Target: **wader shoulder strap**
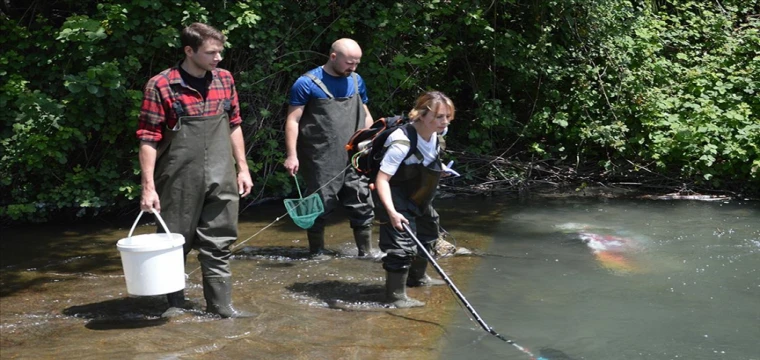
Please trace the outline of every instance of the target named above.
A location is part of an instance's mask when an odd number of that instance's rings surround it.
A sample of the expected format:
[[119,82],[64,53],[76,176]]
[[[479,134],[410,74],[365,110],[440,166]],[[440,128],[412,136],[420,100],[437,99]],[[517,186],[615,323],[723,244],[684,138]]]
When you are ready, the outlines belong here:
[[174,90],[171,83],[169,81],[168,72],[164,75],[168,84],[168,88],[170,93],[170,99],[172,103],[172,108],[175,112],[178,119],[186,114],[183,106],[177,95]]
[[361,117],[363,105],[363,101],[361,99],[361,94],[359,93],[358,80],[358,76],[356,72],[352,72],[352,77],[354,84],[354,91],[355,96],[357,96],[359,104],[357,108],[357,113],[356,117],[357,119],[355,128],[355,132],[362,128],[364,127],[359,125],[365,120]]
[[309,78],[327,95],[329,99],[334,99],[334,97],[332,93],[328,90],[326,86],[322,81],[312,74],[310,73],[306,73],[302,76],[305,76]]

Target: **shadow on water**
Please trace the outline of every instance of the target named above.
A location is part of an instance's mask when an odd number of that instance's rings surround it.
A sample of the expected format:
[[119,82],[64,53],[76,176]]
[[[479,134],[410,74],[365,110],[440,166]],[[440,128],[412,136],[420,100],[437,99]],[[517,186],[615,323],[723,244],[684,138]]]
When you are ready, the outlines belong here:
[[345,311],[372,312],[382,312],[389,316],[424,324],[432,325],[444,330],[444,326],[437,322],[417,318],[410,316],[401,309],[402,313],[398,313],[399,310],[388,306],[384,301],[384,293],[385,289],[384,284],[373,284],[373,285],[340,281],[334,281],[303,282],[295,283],[287,287],[289,291],[307,296],[321,301],[327,304],[328,308]]
[[245,257],[261,259],[282,261],[295,260],[308,260],[310,256],[308,249],[304,247],[272,246],[261,247],[255,246],[245,246],[234,250],[233,255],[238,258],[243,256]]
[[[121,272],[121,265],[119,257],[114,258],[111,249],[99,254],[100,250],[88,250],[83,248],[82,253],[89,252],[91,254],[78,256],[68,255],[58,255],[21,262],[3,256],[2,262],[3,266],[0,270],[0,278],[2,278],[2,287],[0,287],[0,297],[5,297],[26,289],[33,288],[50,282],[61,281],[61,277],[85,277],[94,273],[104,274]],[[10,255],[14,253],[14,250],[8,250],[4,247],[3,253]],[[45,250],[39,253],[44,254]],[[74,249],[70,251],[78,251]]]
[[[102,223],[84,224],[78,223],[38,226],[23,226],[4,228],[0,233],[0,296],[5,297],[52,282],[61,280],[59,274],[78,276],[93,274],[121,274],[122,270],[120,256],[116,246],[118,240],[127,236],[134,218],[126,217],[114,222],[105,231]],[[472,233],[482,233],[500,210],[492,202],[489,206],[479,205],[442,206],[440,211],[444,224],[449,224],[445,230]],[[241,249],[234,249],[235,256],[241,255],[279,260],[305,260],[310,257],[306,245],[290,247],[286,246],[257,247],[243,241],[260,241],[262,234],[255,238],[252,233],[241,233],[236,245]],[[266,206],[241,214],[241,222],[258,222],[271,218],[271,214],[285,213],[284,208],[281,203]],[[280,220],[275,231],[282,234],[297,234],[305,242],[305,231],[297,227],[287,217]],[[134,234],[152,233],[156,230],[153,216],[143,216]],[[346,214],[333,214],[328,224],[342,224]],[[465,225],[456,224],[453,220],[464,216],[472,219]],[[467,246],[468,239],[463,238],[460,245]],[[462,204],[475,200],[458,200]],[[472,213],[483,215],[478,220]],[[480,210],[466,210],[475,208]]]
[[167,320],[160,317],[163,311],[166,307],[165,299],[160,295],[155,297],[130,297],[110,300],[94,303],[69,307],[63,310],[63,314],[69,316],[84,319],[89,319],[85,327],[92,330],[107,330],[130,329],[144,328],[158,326],[165,324]]
[[437,322],[429,321],[411,317],[406,315],[396,313],[388,312],[388,315],[394,317],[400,318],[409,321],[411,321],[419,323],[432,325],[441,329],[445,332],[447,332],[446,331],[445,327],[441,324]]
[[444,329],[444,326],[437,322],[417,318],[410,316],[406,313],[398,313],[396,308],[390,307],[384,302],[385,292],[385,285],[381,284],[373,285],[345,282],[332,280],[330,281],[325,281],[302,283],[296,283],[287,287],[289,291],[311,297],[326,303],[329,308],[337,310],[348,311],[353,311],[382,312],[389,316],[424,324],[432,325],[439,328]]
[[318,300],[328,304],[334,304],[339,302],[346,303],[378,304],[383,301],[384,285],[378,284],[368,284],[356,283],[334,280],[310,282],[298,282],[286,287],[286,289],[294,293],[301,294]]
[[87,329],[94,330],[117,330],[140,329],[158,326],[166,324],[169,320],[161,318],[155,319],[95,319],[88,322],[85,326]]
[[[25,290],[56,281],[60,281],[62,276],[67,277],[88,276],[94,274],[119,274],[122,270],[119,254],[116,248],[116,242],[127,235],[129,227],[104,230],[100,224],[75,224],[70,226],[60,225],[38,226],[34,227],[28,226],[4,229],[0,238],[0,275],[2,286],[0,286],[0,297],[6,297]],[[140,231],[145,232],[154,230],[152,226],[146,227],[140,226]]]
[[540,356],[549,360],[576,360],[579,358],[574,358],[563,352],[559,350],[551,348],[546,347],[539,349],[539,354]]
[[256,265],[259,267],[268,269],[285,268],[291,268],[295,266],[295,264],[291,262],[278,262],[274,263],[263,263]]
[[[211,358],[248,358],[253,348],[264,358],[379,358],[432,358],[438,350],[430,343],[445,331],[442,325],[450,319],[447,309],[451,299],[443,290],[411,289],[413,295],[428,303],[427,307],[414,309],[388,309],[384,303],[384,287],[381,268],[376,258],[358,261],[350,227],[345,216],[336,216],[327,228],[326,247],[336,253],[326,261],[309,259],[307,233],[285,218],[272,227],[273,216],[285,213],[281,207],[263,207],[241,215],[239,238],[232,263],[235,276],[234,303],[244,310],[258,309],[259,316],[256,320],[214,321],[193,310],[177,321],[166,322],[160,316],[167,306],[164,296],[136,297],[126,295],[120,255],[115,243],[127,236],[134,217],[112,227],[82,224],[54,225],[3,229],[0,233],[0,321],[2,358],[75,358],[85,349],[92,352],[91,358],[123,357],[131,353],[143,358],[176,358],[177,353],[195,355],[199,351]],[[460,244],[481,250],[490,240],[488,224],[493,224],[497,206],[486,203],[467,205],[460,201],[455,206],[441,204],[441,215],[448,230],[459,236]],[[476,262],[474,258],[449,258],[447,267],[464,278]],[[202,299],[201,275],[197,271],[188,277],[188,298]],[[155,229],[152,216],[144,216],[134,234],[154,233]],[[186,271],[191,272],[199,266],[194,253],[189,256]],[[186,335],[181,343],[172,342],[178,332]],[[408,337],[400,328],[422,336]],[[302,344],[291,345],[295,335]]]

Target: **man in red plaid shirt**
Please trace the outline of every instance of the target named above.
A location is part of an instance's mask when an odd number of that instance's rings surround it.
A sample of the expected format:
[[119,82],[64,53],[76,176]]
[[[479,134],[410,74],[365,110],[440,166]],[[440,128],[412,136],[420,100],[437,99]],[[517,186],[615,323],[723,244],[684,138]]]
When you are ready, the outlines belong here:
[[[233,309],[231,301],[231,289],[230,248],[237,238],[239,197],[249,195],[253,184],[245,157],[245,148],[238,99],[232,75],[227,71],[216,67],[221,60],[225,37],[219,30],[205,24],[195,23],[183,29],[180,37],[185,58],[174,67],[167,69],[150,79],[145,87],[137,134],[140,141],[139,157],[142,174],[141,211],[159,211],[170,232],[183,234],[185,240],[184,251],[185,257],[193,249],[197,249],[203,277],[203,290],[208,312],[225,318],[253,316],[251,314]],[[181,314],[186,307],[184,289],[166,295],[170,308],[161,316],[170,317]]]

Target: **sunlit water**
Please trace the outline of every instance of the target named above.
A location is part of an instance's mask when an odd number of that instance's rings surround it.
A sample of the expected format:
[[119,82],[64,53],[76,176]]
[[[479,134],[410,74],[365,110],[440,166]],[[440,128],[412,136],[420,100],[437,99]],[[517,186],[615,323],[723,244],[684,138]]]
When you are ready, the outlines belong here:
[[[472,278],[460,290],[487,324],[500,334],[546,359],[709,359],[760,360],[760,206],[739,201],[724,203],[688,201],[667,202],[645,201],[590,201],[562,200],[511,206],[495,230],[494,240]],[[482,330],[463,306],[441,341],[442,359],[530,359],[527,354]],[[599,244],[609,246],[613,251],[599,251]]]
[[[288,218],[281,203],[252,208],[242,215],[232,262],[234,304],[236,308],[256,313],[253,318],[220,320],[203,312],[205,305],[196,253],[191,252],[186,265],[186,292],[194,309],[177,318],[166,320],[159,318],[167,306],[165,296],[132,296],[127,293],[117,241],[125,237],[134,219],[125,219],[122,224],[75,224],[20,227],[16,229],[0,229],[0,359],[367,359],[434,359],[439,351],[435,344],[450,321],[454,304],[445,289],[412,289],[409,293],[428,302],[429,306],[415,309],[389,309],[384,303],[384,272],[378,257],[357,260],[353,237],[346,217],[336,216],[326,229],[326,245],[335,255],[327,260],[309,260],[306,233]],[[475,206],[444,206],[451,218],[462,220],[462,224],[494,223],[486,203]],[[450,272],[467,274],[480,259],[472,257],[442,259]],[[491,239],[474,233],[467,237],[474,246],[481,247]],[[155,232],[155,224],[138,226],[135,234]]]
[[[410,295],[427,303],[422,309],[389,309],[383,306],[384,272],[378,259],[357,260],[351,232],[344,217],[328,226],[326,244],[338,256],[326,261],[309,260],[304,231],[285,218],[282,206],[252,208],[241,218],[240,233],[232,263],[235,307],[258,314],[250,319],[220,320],[203,313],[203,296],[198,264],[193,254],[188,259],[186,289],[195,309],[169,322],[159,317],[167,305],[163,296],[131,296],[127,294],[116,241],[126,235],[132,220],[126,219],[123,224],[44,226],[0,230],[0,359],[438,359],[530,359],[526,354],[480,329],[446,287],[408,289]],[[514,200],[453,199],[436,201],[445,228],[450,231],[459,245],[487,255],[442,258],[438,261],[485,321],[498,332],[550,360],[573,359],[760,359],[760,272],[760,210],[757,204],[732,203],[603,201],[593,200],[532,201],[519,206]],[[140,226],[135,233],[152,233],[155,226]]]

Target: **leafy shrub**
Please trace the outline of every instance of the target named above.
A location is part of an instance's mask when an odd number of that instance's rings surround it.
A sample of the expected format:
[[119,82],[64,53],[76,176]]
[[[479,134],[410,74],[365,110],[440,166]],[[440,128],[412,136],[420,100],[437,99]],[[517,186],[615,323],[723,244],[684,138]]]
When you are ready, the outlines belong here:
[[283,124],[288,90],[295,78],[310,68],[324,64],[330,43],[339,37],[352,37],[361,44],[365,54],[359,71],[367,81],[374,117],[406,112],[422,90],[438,89],[453,97],[458,109],[457,120],[451,125],[449,148],[475,154],[541,158],[573,163],[595,162],[614,173],[620,164],[656,165],[659,169],[718,188],[728,181],[746,181],[749,186],[760,183],[759,74],[760,39],[756,1],[727,0],[712,2],[669,0],[638,2],[619,0],[482,1],[418,1],[252,0],[218,2],[163,0],[22,2],[13,0],[0,3],[0,47],[0,107],[7,110],[0,114],[0,217],[5,221],[43,221],[60,213],[83,217],[135,208],[140,195],[135,132],[143,85],[149,77],[181,60],[178,36],[181,27],[197,20],[218,26],[229,37],[223,67],[234,72],[242,106],[248,158],[256,186],[253,201],[289,194],[293,186],[280,167],[284,155]]

